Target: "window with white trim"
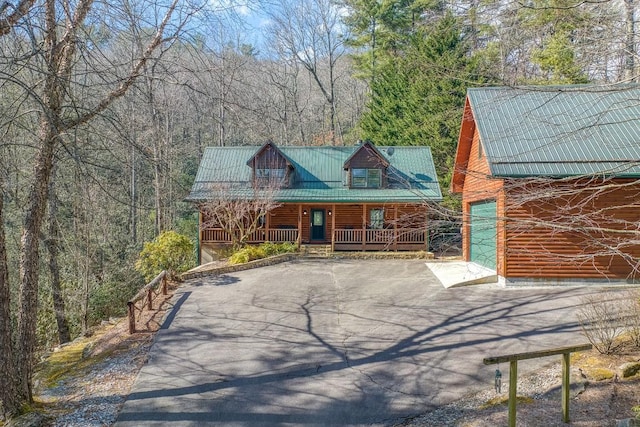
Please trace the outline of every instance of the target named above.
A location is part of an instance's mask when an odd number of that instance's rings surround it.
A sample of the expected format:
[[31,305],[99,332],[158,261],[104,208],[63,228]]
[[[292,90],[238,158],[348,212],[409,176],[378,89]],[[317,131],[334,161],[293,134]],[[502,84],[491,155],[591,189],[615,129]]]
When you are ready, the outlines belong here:
[[381,169],[375,169],[355,168],[351,170],[351,187],[356,188],[380,188],[382,184],[382,176]]

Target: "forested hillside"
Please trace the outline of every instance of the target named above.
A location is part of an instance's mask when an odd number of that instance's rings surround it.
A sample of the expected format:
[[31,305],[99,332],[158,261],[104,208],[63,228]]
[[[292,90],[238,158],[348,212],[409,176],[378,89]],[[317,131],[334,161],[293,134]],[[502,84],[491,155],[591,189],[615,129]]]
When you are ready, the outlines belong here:
[[[276,144],[349,145],[363,138],[382,145],[431,145],[443,187],[447,191],[467,86],[486,85],[609,83],[634,80],[637,74],[636,0],[529,0],[521,2],[494,0],[286,0],[277,2],[128,0],[115,2],[52,0],[13,0],[0,4],[0,291],[0,414],[16,414],[31,398],[32,371],[39,351],[79,336],[102,319],[122,314],[126,301],[144,282],[133,266],[143,244],[169,229],[196,239],[197,215],[184,200],[193,180],[204,146],[258,145],[272,139]],[[255,13],[264,18],[261,25],[250,25],[245,16]]]

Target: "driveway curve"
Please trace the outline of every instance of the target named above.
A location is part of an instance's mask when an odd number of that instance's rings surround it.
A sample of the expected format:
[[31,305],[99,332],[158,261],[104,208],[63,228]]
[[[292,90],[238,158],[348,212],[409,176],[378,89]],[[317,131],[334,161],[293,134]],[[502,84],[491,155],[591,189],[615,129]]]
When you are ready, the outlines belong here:
[[[550,288],[504,289],[489,285],[445,290],[421,260],[298,260],[297,261],[187,282],[180,289],[151,350],[148,363],[143,367],[115,425],[120,427],[162,425],[190,426],[205,425],[254,426],[323,425],[390,425],[428,411],[478,389],[492,387],[495,366],[483,366],[482,357],[583,343],[575,315],[580,296],[590,291],[583,288]],[[540,359],[518,365],[522,373],[554,360]]]

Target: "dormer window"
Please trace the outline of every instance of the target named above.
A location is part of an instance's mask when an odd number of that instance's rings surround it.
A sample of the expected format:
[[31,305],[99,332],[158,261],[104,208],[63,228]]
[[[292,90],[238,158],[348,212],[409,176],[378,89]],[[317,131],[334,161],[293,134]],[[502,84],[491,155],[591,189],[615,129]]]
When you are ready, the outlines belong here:
[[268,142],[259,149],[246,164],[253,168],[253,182],[255,186],[262,187],[286,188],[290,186],[291,174],[294,168],[289,160],[272,142]]
[[282,168],[261,168],[256,170],[256,178],[263,180],[271,180],[276,181],[284,179],[286,172],[286,170]]
[[283,168],[255,168],[255,184],[260,187],[270,187],[279,188],[286,187],[286,170]]
[[351,170],[351,187],[356,188],[380,188],[382,184],[382,173],[381,169],[369,168],[356,168]]
[[353,153],[344,163],[344,170],[348,171],[350,188],[382,188],[386,186],[386,177],[387,169],[390,164],[388,159],[369,141],[365,141],[362,145],[356,147]]

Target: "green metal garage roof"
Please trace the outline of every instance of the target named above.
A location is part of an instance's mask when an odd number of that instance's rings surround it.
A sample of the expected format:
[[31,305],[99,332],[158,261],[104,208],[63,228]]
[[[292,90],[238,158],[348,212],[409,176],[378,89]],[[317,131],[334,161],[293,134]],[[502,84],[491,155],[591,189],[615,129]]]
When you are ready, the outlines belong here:
[[[360,146],[341,147],[325,146],[319,147],[277,146],[283,155],[289,160],[294,168],[295,179],[293,187],[277,190],[276,199],[281,202],[334,202],[338,203],[355,202],[405,202],[440,201],[442,197],[436,175],[431,152],[429,147],[375,147],[389,163],[388,174],[390,179],[387,188],[375,189],[353,189],[346,186],[344,164]],[[239,198],[251,197],[255,192],[251,185],[252,169],[246,162],[262,147],[256,146],[244,146],[240,147],[209,147],[204,151],[192,190],[186,200],[198,201],[215,199],[221,188]]]
[[538,86],[515,88],[502,87],[468,89],[468,97],[480,138],[483,150],[486,155],[492,175],[506,177],[543,176],[568,176],[602,174],[624,177],[640,177],[640,85],[593,86],[585,85],[568,86]]

